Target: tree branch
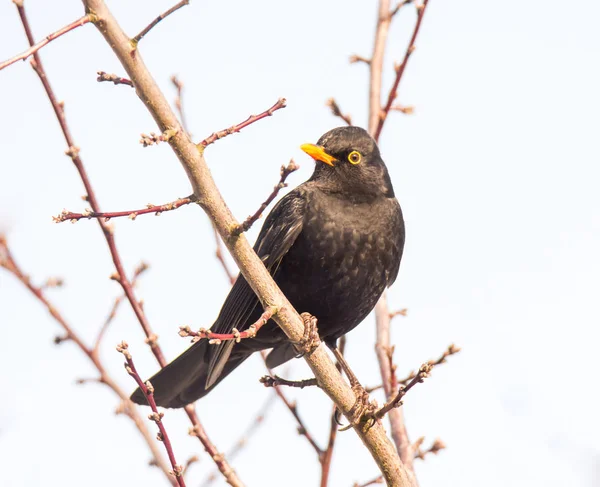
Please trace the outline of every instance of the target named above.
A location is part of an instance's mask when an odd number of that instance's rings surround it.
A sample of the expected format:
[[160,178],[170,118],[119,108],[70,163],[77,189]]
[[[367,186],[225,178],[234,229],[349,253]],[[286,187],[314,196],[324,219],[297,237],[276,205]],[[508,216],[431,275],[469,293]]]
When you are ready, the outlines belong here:
[[91,209],[84,210],[84,213],[75,213],[64,210],[58,215],[53,217],[53,221],[57,223],[68,221],[72,223],[82,219],[103,219],[107,223],[111,218],[126,217],[134,221],[138,216],[152,213],[158,216],[162,213],[175,210],[185,205],[196,202],[196,197],[193,195],[190,196],[176,200],[172,202],[158,206],[149,204],[143,209],[112,212],[96,212]]
[[397,90],[406,68],[409,58],[416,48],[415,45],[416,39],[420,29],[425,11],[429,0],[423,0],[423,4],[417,7],[417,21],[402,63],[396,67],[396,77],[388,95],[387,101],[383,109],[379,113],[379,119],[377,122],[376,127],[372,132],[376,140],[378,140],[389,112],[397,96]]
[[161,14],[157,17],[146,27],[132,39],[132,43],[135,47],[143,37],[153,28],[160,22],[167,17],[179,9],[189,4],[189,0],[183,0],[165,12]]
[[273,115],[274,112],[278,110],[286,107],[286,98],[280,98],[272,107],[257,115],[252,115],[245,120],[245,121],[231,127],[214,133],[210,136],[203,140],[198,144],[198,148],[206,148],[207,146],[212,144],[216,141],[227,136],[238,132],[244,128],[262,119]]
[[73,30],[90,22],[92,19],[92,15],[86,15],[53,33],[48,35],[41,41],[35,44],[30,41],[31,47],[22,53],[1,63],[0,64],[0,70],[1,70],[14,63],[21,60],[24,60],[36,53],[42,48],[59,37]]
[[129,400],[128,394],[124,392],[106,371],[95,349],[90,348],[86,345],[75,331],[67,322],[58,310],[46,297],[42,288],[35,286],[27,275],[18,265],[13,257],[5,237],[0,234],[0,266],[12,274],[31,292],[40,303],[44,305],[52,317],[65,332],[64,340],[70,340],[79,348],[98,371],[99,377],[97,381],[108,386],[121,400],[128,415],[132,420],[143,437],[151,452],[153,460],[169,480],[171,484],[176,485],[169,474],[170,470],[155,442],[153,437],[137,410]]
[[112,82],[115,86],[120,84],[129,86],[133,88],[133,83],[129,80],[125,78],[120,77],[115,74],[109,74],[103,71],[98,71],[97,74],[98,75],[97,80],[99,82]]
[[[125,273],[121,258],[116,246],[112,227],[101,219],[97,219],[109,248],[116,271],[116,279],[121,286],[146,336],[146,341],[160,366],[164,367],[167,363],[161,350],[140,303],[137,299],[130,281]],[[82,161],[79,155],[79,149],[75,144],[67,123],[64,111],[64,105],[58,101],[52,89],[42,65],[39,53],[35,52],[31,64],[41,81],[57,118],[68,147],[66,153],[72,160],[86,189],[86,198],[94,212],[100,212],[100,208],[94,191]],[[189,405],[184,409],[192,424],[192,429],[227,481],[233,487],[243,487],[243,484],[236,474],[205,433],[193,406]],[[23,5],[15,3],[30,45],[35,44],[32,32]],[[123,55],[131,57],[129,49],[123,44]],[[96,21],[100,20],[92,15],[91,18]]]
[[175,478],[179,487],[186,487],[185,481],[183,477],[183,467],[177,463],[170,440],[163,422],[164,413],[159,413],[157,407],[154,397],[154,388],[148,380],[144,383],[137,371],[130,353],[126,342],[121,342],[116,348],[118,352],[123,354],[126,361],[124,365],[127,372],[132,377],[143,392],[153,413],[149,415],[149,419],[155,422],[159,430],[157,437],[158,441],[163,442],[170,462],[172,467],[171,473]]

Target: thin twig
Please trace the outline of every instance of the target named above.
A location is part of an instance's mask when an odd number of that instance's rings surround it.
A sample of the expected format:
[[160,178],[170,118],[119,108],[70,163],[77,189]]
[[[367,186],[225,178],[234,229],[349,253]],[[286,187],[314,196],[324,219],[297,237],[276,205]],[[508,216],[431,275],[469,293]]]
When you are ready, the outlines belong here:
[[[100,346],[102,340],[109,326],[116,316],[118,308],[125,298],[125,294],[120,294],[115,300],[113,305],[98,334],[93,347],[94,352],[97,352]],[[136,268],[132,277],[131,283],[134,288],[137,283],[138,279],[149,267],[147,263],[141,262]]]
[[146,208],[133,210],[112,212],[94,212],[91,208],[86,210],[82,213],[75,213],[64,210],[58,215],[53,217],[53,221],[57,223],[68,221],[73,223],[82,219],[103,219],[106,223],[112,218],[127,217],[131,220],[135,220],[137,216],[154,213],[157,216],[164,212],[175,210],[185,205],[196,202],[195,194],[187,197],[178,199],[167,204],[159,205],[147,204]]
[[243,339],[254,338],[260,329],[277,313],[278,309],[274,306],[269,306],[262,314],[259,319],[248,327],[248,329],[240,332],[234,327],[231,334],[224,334],[214,333],[204,328],[200,328],[198,331],[194,331],[188,326],[180,326],[179,336],[183,337],[192,336],[192,344],[202,339],[208,339],[210,344],[218,345],[223,341],[235,341],[238,343]]
[[64,330],[66,339],[72,341],[94,366],[100,377],[92,379],[79,379],[78,383],[93,381],[107,385],[121,400],[124,404],[128,404],[128,415],[134,422],[137,428],[142,435],[151,452],[154,462],[165,474],[171,483],[175,484],[169,474],[170,469],[157,446],[152,435],[136,409],[132,407],[127,394],[122,390],[105,369],[97,353],[86,345],[75,331],[67,322],[55,306],[45,296],[43,288],[35,286],[27,275],[17,264],[13,257],[5,237],[0,234],[0,266],[12,274],[31,292],[40,303],[44,305],[52,317]]
[[189,0],[183,0],[165,12],[161,14],[157,17],[146,27],[131,40],[132,43],[135,47],[143,37],[148,34],[148,32],[164,19],[179,9],[189,4]]
[[420,437],[415,443],[413,447],[415,451],[415,459],[419,459],[424,460],[428,454],[432,454],[437,455],[439,451],[446,448],[445,444],[440,438],[435,439],[431,446],[426,449],[422,449],[421,447],[424,441],[424,437]]
[[403,60],[401,64],[396,67],[396,77],[388,95],[387,101],[383,108],[379,114],[379,119],[377,122],[375,130],[373,131],[375,140],[378,140],[389,112],[397,96],[398,87],[402,78],[409,59],[416,48],[415,44],[422,22],[423,17],[429,0],[423,0],[422,5],[417,6],[417,21]]
[[343,114],[338,104],[334,98],[331,98],[327,100],[326,104],[330,109],[333,115],[342,119],[348,126],[352,126],[352,120],[350,116],[351,115]]
[[164,413],[158,411],[154,395],[154,389],[152,385],[148,380],[144,383],[137,371],[133,361],[132,356],[128,349],[128,344],[122,341],[116,348],[118,352],[123,354],[126,361],[124,365],[127,372],[132,377],[143,392],[153,413],[149,415],[149,419],[156,423],[159,430],[157,439],[164,444],[172,469],[171,473],[175,478],[179,487],[186,487],[183,475],[183,467],[177,463],[170,440],[163,421]]
[[128,86],[133,87],[132,81],[126,78],[120,77],[115,74],[110,74],[103,71],[97,71],[97,82],[111,82],[115,85],[119,85],[119,84]]
[[273,115],[274,112],[278,110],[286,107],[286,98],[280,98],[272,107],[257,115],[252,115],[245,120],[245,121],[226,129],[214,133],[196,145],[200,148],[205,148],[209,145],[220,139],[237,132],[250,125],[262,119]]
[[[97,219],[109,248],[116,271],[117,280],[121,286],[143,330],[152,352],[162,369],[167,362],[152,330],[140,303],[137,299],[130,281],[127,277],[116,245],[112,227],[102,219]],[[68,146],[66,153],[70,156],[78,172],[86,190],[86,199],[90,204],[93,211],[99,213],[100,209],[96,196],[82,161],[79,155],[79,150],[75,144],[66,121],[63,104],[59,102],[52,89],[42,65],[38,52],[33,54],[32,66],[42,83],[56,115],[64,137]],[[193,406],[189,405],[185,408],[186,413],[192,424],[194,435],[198,437],[202,445],[216,464],[228,483],[234,487],[242,487],[243,484],[237,475],[206,434]],[[32,32],[23,5],[16,4],[20,17],[30,45],[35,44]],[[84,0],[87,9],[95,12],[98,10],[90,7],[89,2]],[[103,3],[95,6],[102,9]]]
[[411,389],[418,383],[422,383],[429,375],[432,369],[432,364],[426,363],[420,366],[419,373],[405,386],[401,386],[396,396],[389,401],[381,408],[373,414],[373,417],[378,420],[384,417],[387,412],[402,405],[402,399],[408,392]]
[[405,0],[398,2],[398,4],[390,11],[390,17],[392,17],[396,15],[403,7],[414,2],[414,0]]
[[273,375],[265,375],[258,380],[266,387],[272,387],[285,386],[294,388],[298,388],[302,389],[306,387],[318,386],[317,380],[314,378],[299,380],[291,380],[285,379],[275,374]]
[[183,84],[176,75],[172,75],[170,79],[176,89],[177,95],[175,99],[175,106],[180,116],[181,124],[187,134],[191,137],[191,133],[188,126],[187,121],[183,107],[183,103],[182,99],[183,95]]
[[36,44],[30,43],[31,47],[22,53],[1,63],[0,64],[0,70],[18,61],[26,59],[39,51],[43,47],[64,34],[88,23],[92,20],[92,15],[88,14],[47,36],[41,41]]
[[140,142],[144,148],[146,147],[158,144],[161,142],[167,142],[178,133],[174,130],[170,129],[160,134],[157,134],[153,132],[149,133],[151,134],[146,134],[142,133],[140,137]]
[[280,190],[287,187],[286,180],[289,175],[299,169],[299,166],[291,159],[287,166],[281,166],[280,173],[280,179],[269,196],[261,205],[257,211],[253,215],[249,216],[246,220],[231,231],[232,236],[238,236],[242,233],[248,231],[257,220],[261,217],[262,213],[277,196]]

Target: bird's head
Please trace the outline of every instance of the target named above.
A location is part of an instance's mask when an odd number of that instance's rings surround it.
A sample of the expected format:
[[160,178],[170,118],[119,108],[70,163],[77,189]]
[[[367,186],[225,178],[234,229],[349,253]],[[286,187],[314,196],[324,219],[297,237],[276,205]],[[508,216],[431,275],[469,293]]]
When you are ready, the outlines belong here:
[[387,169],[380,155],[379,149],[374,139],[363,128],[351,126],[344,126],[332,130],[326,133],[318,140],[317,144],[302,144],[301,149],[313,158],[317,163],[310,181],[315,181],[332,192],[351,193],[349,194],[393,197],[394,193]]

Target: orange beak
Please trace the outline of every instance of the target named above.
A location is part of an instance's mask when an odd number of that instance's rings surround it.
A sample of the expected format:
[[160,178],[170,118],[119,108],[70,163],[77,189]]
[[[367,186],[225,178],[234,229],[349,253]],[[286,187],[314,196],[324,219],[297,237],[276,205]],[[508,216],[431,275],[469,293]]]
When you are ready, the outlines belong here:
[[316,161],[322,162],[331,166],[334,166],[334,162],[338,160],[324,151],[323,147],[312,144],[303,144],[300,148],[306,153],[310,156]]

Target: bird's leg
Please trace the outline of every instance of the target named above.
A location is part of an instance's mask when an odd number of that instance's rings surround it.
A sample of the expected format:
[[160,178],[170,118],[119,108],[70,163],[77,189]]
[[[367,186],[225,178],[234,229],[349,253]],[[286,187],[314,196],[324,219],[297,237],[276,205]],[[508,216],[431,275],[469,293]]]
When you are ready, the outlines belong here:
[[317,318],[308,313],[305,312],[300,315],[304,324],[304,332],[302,340],[293,343],[301,356],[312,353],[321,344],[317,326]]
[[359,381],[335,343],[331,344],[327,344],[334,355],[339,365],[347,376],[356,398],[356,401],[350,411],[351,423],[346,427],[341,429],[340,431],[344,431],[354,425],[359,423],[363,415],[370,415],[377,409],[377,405],[373,402],[370,401],[369,395],[365,388],[361,385]]

